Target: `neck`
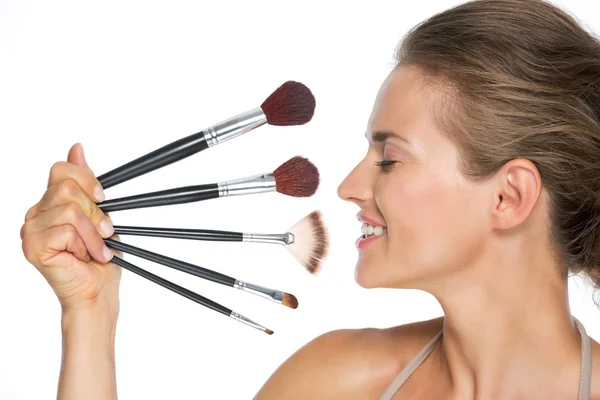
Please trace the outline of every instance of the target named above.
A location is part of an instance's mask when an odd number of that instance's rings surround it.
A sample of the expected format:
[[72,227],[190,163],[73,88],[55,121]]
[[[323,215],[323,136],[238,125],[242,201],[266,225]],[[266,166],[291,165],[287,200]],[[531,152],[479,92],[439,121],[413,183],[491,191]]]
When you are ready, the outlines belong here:
[[540,398],[539,387],[546,387],[550,390],[549,382],[555,382],[560,394],[566,390],[565,397],[550,395],[543,398],[576,398],[580,373],[581,353],[581,339],[570,313],[566,278],[562,277],[556,264],[541,245],[520,248],[516,245],[508,251],[499,248],[469,267],[462,270],[459,276],[445,278],[444,285],[429,290],[440,302],[445,314],[441,352],[455,393],[472,395],[465,398],[487,399],[512,398]]

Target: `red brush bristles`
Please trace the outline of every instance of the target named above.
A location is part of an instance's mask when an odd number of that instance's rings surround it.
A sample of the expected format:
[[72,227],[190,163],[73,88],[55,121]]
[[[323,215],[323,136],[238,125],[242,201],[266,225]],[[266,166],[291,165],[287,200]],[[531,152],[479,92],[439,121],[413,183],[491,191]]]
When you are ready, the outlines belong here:
[[276,183],[276,190],[280,193],[295,197],[310,197],[315,193],[319,185],[320,178],[318,168],[306,158],[299,156],[295,156],[278,167],[273,173]]
[[287,81],[274,91],[261,105],[261,107],[267,118],[267,122],[271,125],[285,126],[305,124],[311,120],[314,114],[315,104],[315,99],[309,88],[301,83],[293,81]]

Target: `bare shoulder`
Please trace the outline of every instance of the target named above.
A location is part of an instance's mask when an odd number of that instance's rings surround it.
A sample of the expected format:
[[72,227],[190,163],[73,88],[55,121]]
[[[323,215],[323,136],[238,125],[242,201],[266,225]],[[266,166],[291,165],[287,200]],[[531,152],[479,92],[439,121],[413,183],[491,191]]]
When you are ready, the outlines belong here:
[[297,351],[275,371],[256,396],[256,400],[283,398],[288,399],[305,399],[310,397],[312,400],[338,398],[378,398],[394,378],[413,356],[442,329],[443,317],[412,323],[385,329],[351,329],[331,331],[312,340]]

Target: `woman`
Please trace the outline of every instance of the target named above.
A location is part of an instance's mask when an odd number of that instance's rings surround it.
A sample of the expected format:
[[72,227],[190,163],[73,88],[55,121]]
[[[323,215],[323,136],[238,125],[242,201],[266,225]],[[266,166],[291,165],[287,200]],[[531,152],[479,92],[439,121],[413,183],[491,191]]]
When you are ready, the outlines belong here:
[[[600,43],[557,7],[539,0],[483,0],[470,2],[436,15],[414,28],[403,40],[397,52],[397,65],[381,86],[367,129],[368,153],[338,188],[341,199],[356,203],[368,237],[359,239],[356,280],[362,287],[413,288],[434,294],[444,310],[444,317],[386,329],[334,331],[318,337],[294,354],[274,373],[255,398],[264,399],[600,399],[600,352],[598,343],[588,337],[582,324],[570,314],[567,287],[569,273],[586,272],[597,286],[600,280]],[[112,236],[110,220],[94,205],[104,197],[79,145],[72,147],[67,162],[53,166],[46,195],[27,212],[22,232],[24,253],[53,287],[63,307],[64,356],[58,398],[115,398],[114,335],[119,306],[118,291],[120,274],[101,238]]]

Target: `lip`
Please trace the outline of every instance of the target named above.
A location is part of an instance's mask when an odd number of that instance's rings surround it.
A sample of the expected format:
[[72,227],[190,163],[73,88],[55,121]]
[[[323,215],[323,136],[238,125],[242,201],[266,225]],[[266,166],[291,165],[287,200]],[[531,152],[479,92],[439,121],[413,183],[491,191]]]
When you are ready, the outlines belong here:
[[362,222],[367,223],[373,226],[379,226],[385,228],[386,226],[385,224],[378,222],[375,220],[370,218],[363,215],[360,211],[357,215],[357,219]]
[[359,249],[363,249],[364,248],[373,242],[382,237],[384,235],[380,236],[373,235],[366,238],[363,238],[362,236],[357,239],[355,243],[355,247]]

